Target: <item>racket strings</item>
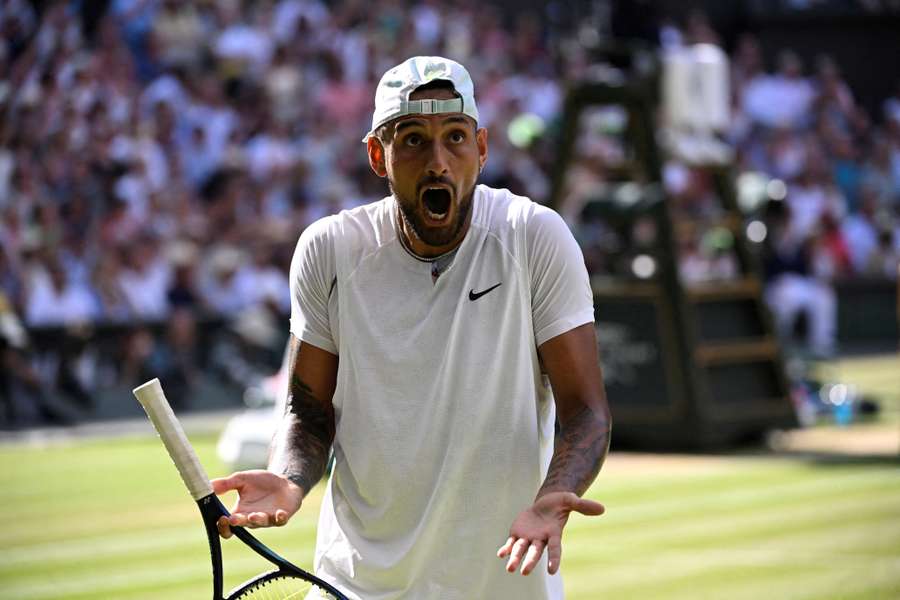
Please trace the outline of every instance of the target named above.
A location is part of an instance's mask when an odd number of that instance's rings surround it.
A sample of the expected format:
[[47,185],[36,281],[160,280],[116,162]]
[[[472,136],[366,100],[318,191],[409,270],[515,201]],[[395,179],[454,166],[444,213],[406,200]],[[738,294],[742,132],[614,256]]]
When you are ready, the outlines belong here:
[[316,585],[297,577],[282,576],[262,581],[230,600],[334,600],[334,596]]

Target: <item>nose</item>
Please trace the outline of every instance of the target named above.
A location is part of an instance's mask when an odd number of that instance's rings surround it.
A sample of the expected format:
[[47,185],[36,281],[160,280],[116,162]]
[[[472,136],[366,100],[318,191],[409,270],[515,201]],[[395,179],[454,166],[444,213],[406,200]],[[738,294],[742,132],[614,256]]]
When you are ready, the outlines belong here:
[[426,166],[427,174],[432,177],[439,177],[445,175],[448,171],[449,166],[448,161],[448,155],[447,151],[439,140],[435,140],[431,145],[431,149]]

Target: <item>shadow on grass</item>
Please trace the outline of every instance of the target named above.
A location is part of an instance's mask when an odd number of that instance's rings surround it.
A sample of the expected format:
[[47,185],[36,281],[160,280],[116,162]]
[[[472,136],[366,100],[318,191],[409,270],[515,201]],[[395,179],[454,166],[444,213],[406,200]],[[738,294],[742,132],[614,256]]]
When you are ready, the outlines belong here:
[[900,447],[897,454],[868,454],[819,451],[775,451],[760,453],[758,456],[797,461],[804,461],[818,467],[868,466],[900,466]]

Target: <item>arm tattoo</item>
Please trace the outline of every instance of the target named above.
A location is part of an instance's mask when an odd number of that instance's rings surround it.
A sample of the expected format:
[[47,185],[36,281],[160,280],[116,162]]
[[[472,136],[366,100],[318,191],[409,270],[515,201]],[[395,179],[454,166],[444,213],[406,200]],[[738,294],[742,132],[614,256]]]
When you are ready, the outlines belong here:
[[551,491],[571,491],[580,496],[586,491],[599,472],[608,451],[610,440],[610,424],[607,419],[597,414],[586,405],[579,412],[568,419],[566,423],[559,428],[555,436],[553,456],[544,482],[536,497],[540,497]]
[[284,421],[278,432],[274,441],[270,458],[270,467],[273,471],[278,472],[303,489],[305,494],[321,479],[325,472],[331,446],[335,433],[334,415],[330,403],[315,397],[310,387],[294,374],[291,379]]

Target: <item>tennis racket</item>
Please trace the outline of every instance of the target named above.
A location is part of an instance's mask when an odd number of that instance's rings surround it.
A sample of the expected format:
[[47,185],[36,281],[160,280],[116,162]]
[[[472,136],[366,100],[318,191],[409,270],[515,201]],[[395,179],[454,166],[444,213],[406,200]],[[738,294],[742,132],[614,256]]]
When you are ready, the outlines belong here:
[[231,527],[233,534],[256,553],[273,564],[276,568],[252,578],[231,591],[227,596],[223,594],[223,565],[220,538],[216,523],[221,516],[228,516],[229,512],[213,492],[209,479],[194,450],[187,439],[166,398],[158,379],[154,379],[132,390],[135,396],[141,404],[157,431],[191,495],[196,502],[202,516],[208,538],[212,562],[213,580],[213,600],[265,599],[274,600],[292,599],[303,600],[348,600],[343,594],[329,584],[292,564],[267,547],[242,527]]

